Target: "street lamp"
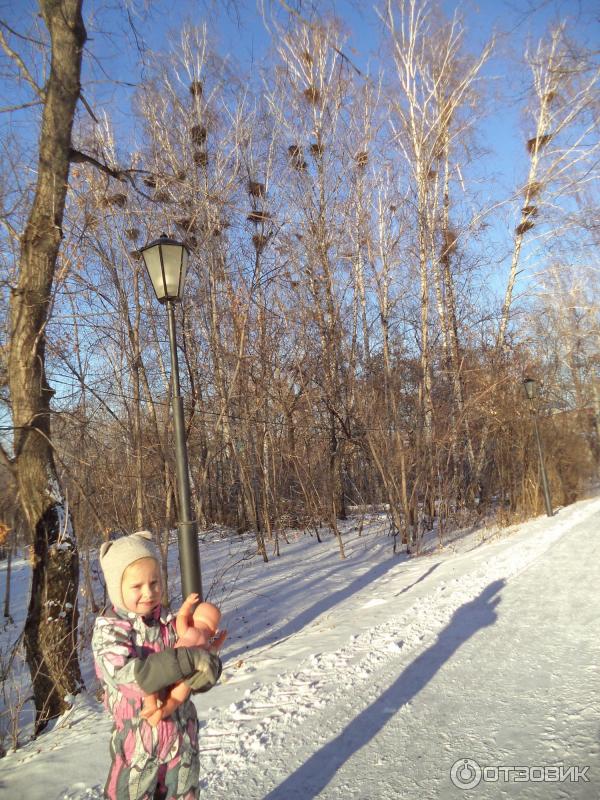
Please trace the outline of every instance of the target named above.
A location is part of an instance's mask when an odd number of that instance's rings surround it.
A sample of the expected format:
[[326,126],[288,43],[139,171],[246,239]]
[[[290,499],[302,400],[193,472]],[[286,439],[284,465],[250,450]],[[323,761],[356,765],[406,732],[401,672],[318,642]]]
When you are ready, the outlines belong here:
[[163,233],[160,238],[149,243],[141,252],[158,301],[167,307],[171,359],[172,399],[176,453],[176,464],[179,502],[178,545],[183,597],[195,592],[202,598],[201,572],[197,536],[197,522],[192,519],[188,457],[185,436],[183,401],[181,396],[176,339],[175,302],[181,302],[189,257],[189,252],[185,245],[169,238]]
[[523,384],[527,398],[530,402],[530,411],[533,417],[535,433],[539,457],[546,512],[548,516],[553,516],[552,506],[543,453],[537,418],[537,413],[534,402],[537,396],[537,382],[528,376],[523,380]]

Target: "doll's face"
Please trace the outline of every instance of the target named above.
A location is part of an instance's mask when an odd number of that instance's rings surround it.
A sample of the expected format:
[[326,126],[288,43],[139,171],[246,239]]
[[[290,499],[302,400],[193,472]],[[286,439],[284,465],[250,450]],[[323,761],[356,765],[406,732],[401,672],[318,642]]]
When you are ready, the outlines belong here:
[[121,591],[124,603],[126,609],[144,616],[148,615],[159,605],[161,597],[161,580],[158,562],[152,558],[141,558],[129,565],[123,574]]

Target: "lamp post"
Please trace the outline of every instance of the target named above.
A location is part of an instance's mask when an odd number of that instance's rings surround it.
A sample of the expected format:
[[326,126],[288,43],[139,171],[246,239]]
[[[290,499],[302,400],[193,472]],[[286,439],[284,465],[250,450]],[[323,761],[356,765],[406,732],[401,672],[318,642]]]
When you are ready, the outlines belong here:
[[534,402],[537,396],[537,385],[536,381],[529,377],[522,380],[526,395],[530,403],[530,410],[533,420],[539,458],[546,512],[548,516],[553,516],[552,506],[543,453],[537,418],[537,411],[535,407]]
[[171,361],[172,403],[174,423],[179,510],[178,535],[179,557],[183,597],[196,592],[202,600],[201,572],[197,536],[197,523],[192,517],[188,458],[184,424],[183,401],[181,396],[176,338],[175,303],[180,302],[182,298],[189,256],[189,252],[185,245],[169,238],[163,233],[160,238],[149,243],[141,252],[158,301],[167,307]]

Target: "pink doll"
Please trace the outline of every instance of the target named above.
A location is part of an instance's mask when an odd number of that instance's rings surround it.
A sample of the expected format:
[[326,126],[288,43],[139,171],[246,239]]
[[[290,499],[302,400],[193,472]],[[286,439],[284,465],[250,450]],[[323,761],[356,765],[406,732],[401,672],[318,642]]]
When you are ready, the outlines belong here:
[[[228,631],[219,631],[218,627],[221,617],[221,612],[215,605],[205,602],[199,603],[192,615],[191,610],[200,598],[197,594],[190,594],[183,603],[176,617],[175,625],[178,637],[175,647],[199,647],[214,653],[222,646]],[[145,697],[141,716],[146,719],[153,727],[157,726],[161,719],[169,717],[189,696],[192,688],[182,681],[171,686],[168,690],[167,696],[163,704],[159,705],[158,693],[150,693]]]

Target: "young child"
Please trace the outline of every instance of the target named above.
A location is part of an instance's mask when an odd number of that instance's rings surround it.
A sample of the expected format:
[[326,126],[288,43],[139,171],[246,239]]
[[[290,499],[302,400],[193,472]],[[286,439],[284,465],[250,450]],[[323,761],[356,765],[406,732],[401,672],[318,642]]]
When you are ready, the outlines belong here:
[[[221,614],[220,610],[211,603],[205,602],[199,603],[199,596],[195,594],[190,594],[183,603],[176,617],[175,623],[178,639],[175,647],[190,646],[196,646],[212,652],[217,652],[225,640],[227,632],[218,630]],[[177,707],[188,698],[191,691],[190,686],[183,680],[169,689],[167,697],[163,704],[159,707],[159,693],[153,693],[146,696],[143,705],[142,715],[152,726],[156,726],[160,720],[170,716]],[[197,604],[196,609],[192,612],[192,607]]]
[[221,671],[221,662],[217,655],[198,647],[174,647],[177,637],[172,615],[160,606],[161,584],[159,564],[150,533],[144,531],[101,545],[100,560],[112,609],[96,620],[92,641],[96,672],[104,685],[106,707],[113,717],[114,725],[110,743],[111,765],[104,793],[109,800],[197,800],[199,779],[198,724],[194,705],[188,698],[168,717],[153,727],[140,714],[145,695],[157,692],[183,680],[194,690],[207,690],[217,682]]

